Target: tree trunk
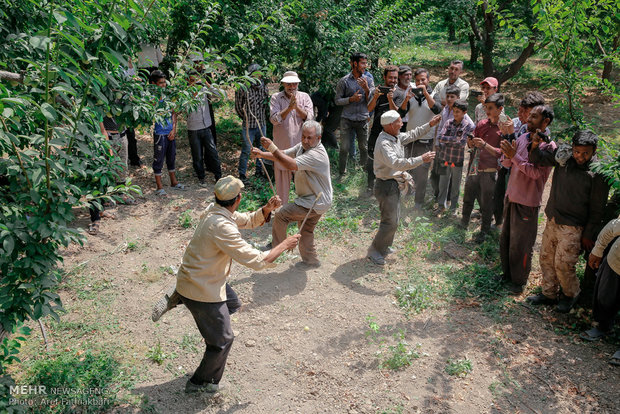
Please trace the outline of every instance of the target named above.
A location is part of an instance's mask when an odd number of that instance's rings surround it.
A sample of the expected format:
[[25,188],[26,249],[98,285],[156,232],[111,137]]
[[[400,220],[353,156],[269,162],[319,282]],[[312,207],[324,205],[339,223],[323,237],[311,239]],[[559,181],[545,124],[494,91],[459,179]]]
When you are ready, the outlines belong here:
[[455,42],[456,40],[456,29],[454,24],[451,20],[447,22],[448,30],[448,41],[451,42]]
[[487,13],[488,4],[486,1],[482,4],[484,16],[484,27],[482,51],[483,61],[483,73],[485,77],[491,76],[495,76],[495,68],[493,60],[494,40],[494,17],[492,13]]
[[469,37],[470,51],[470,65],[471,65],[475,64],[478,60],[479,54],[479,50],[475,36],[473,34],[469,34],[468,37]]
[[531,40],[524,50],[523,49],[520,55],[504,69],[501,73],[497,73],[494,75],[498,80],[499,85],[500,85],[517,74],[520,69],[524,64],[529,57],[533,54],[536,43],[534,40]]
[[[603,80],[607,80],[611,82],[611,75],[613,67],[613,62],[607,58],[603,63],[603,70],[601,78]],[[617,34],[613,41],[612,46],[612,52],[617,50],[620,42],[620,34]],[[602,49],[602,45],[599,39],[597,39],[597,42]]]

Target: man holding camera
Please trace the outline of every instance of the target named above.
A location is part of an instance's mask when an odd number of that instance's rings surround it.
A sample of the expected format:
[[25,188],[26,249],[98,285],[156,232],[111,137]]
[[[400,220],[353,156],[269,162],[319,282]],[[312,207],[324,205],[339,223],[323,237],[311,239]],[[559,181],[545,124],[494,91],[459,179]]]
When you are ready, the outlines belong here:
[[[501,149],[503,153],[502,165],[507,168],[512,168],[506,192],[506,202],[503,214],[503,224],[500,239],[500,255],[504,279],[511,282],[509,287],[512,293],[521,294],[527,282],[531,268],[532,249],[536,239],[538,222],[538,214],[544,188],[552,167],[533,164],[529,160],[528,149],[533,141],[548,140],[548,136],[541,133],[552,123],[554,116],[553,110],[547,105],[534,107],[531,111],[527,123],[529,132],[520,136],[515,141],[501,140]],[[552,152],[556,147],[555,142],[547,142],[541,148]],[[507,135],[514,131],[507,131],[502,125],[503,135]]]
[[[415,88],[410,89],[408,96],[410,96],[408,118],[407,131],[410,131],[429,122],[435,115],[440,114],[442,107],[435,98],[429,85],[429,73],[427,69],[423,68],[419,68],[414,72]],[[411,174],[415,183],[415,208],[419,211],[422,207],[424,201],[428,179],[430,164],[425,163],[418,168],[414,169]],[[405,155],[408,157],[416,157],[432,150],[436,127],[434,125],[427,133],[405,147]]]

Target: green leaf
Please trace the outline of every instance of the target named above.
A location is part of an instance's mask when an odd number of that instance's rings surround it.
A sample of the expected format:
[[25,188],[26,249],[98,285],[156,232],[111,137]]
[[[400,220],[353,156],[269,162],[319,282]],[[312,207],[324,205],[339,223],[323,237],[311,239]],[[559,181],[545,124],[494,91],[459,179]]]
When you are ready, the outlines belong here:
[[66,20],[67,22],[67,17],[60,11],[55,10],[53,13],[54,17],[59,24],[62,25]]
[[57,112],[49,103],[45,102],[41,105],[41,111],[42,113],[48,121],[53,122],[55,121],[57,117]]
[[10,255],[13,251],[14,247],[14,241],[12,237],[7,237],[3,242],[3,247],[6,255]]
[[46,49],[51,40],[50,38],[43,36],[34,36],[30,38],[29,42],[34,48],[44,50]]

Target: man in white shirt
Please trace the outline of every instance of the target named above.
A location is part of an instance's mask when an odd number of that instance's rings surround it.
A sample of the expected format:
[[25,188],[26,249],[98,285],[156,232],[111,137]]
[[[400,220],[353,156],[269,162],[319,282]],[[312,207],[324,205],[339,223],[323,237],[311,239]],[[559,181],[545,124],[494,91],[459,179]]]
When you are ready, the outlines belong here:
[[459,77],[463,70],[463,62],[460,60],[453,60],[448,68],[448,78],[443,80],[438,83],[432,93],[440,102],[444,107],[446,104],[446,95],[445,90],[447,86],[453,85],[459,88],[461,93],[459,99],[467,101],[469,94],[469,84]]

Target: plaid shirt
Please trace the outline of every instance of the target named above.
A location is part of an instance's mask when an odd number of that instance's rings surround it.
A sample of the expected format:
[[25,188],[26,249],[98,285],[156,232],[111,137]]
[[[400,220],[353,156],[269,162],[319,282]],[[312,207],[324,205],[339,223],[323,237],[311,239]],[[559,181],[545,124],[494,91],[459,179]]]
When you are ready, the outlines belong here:
[[464,161],[464,150],[467,140],[467,135],[473,131],[475,127],[474,123],[466,113],[460,124],[455,124],[453,118],[446,122],[441,132],[438,136],[438,140],[437,157],[440,163],[454,164],[454,166],[462,166]]
[[[260,128],[266,124],[265,113],[266,104],[268,97],[267,87],[262,80],[259,85],[253,85],[244,90],[245,89],[239,88],[235,93],[235,111],[242,120],[242,125],[245,129],[246,123],[244,108],[247,112],[248,122],[248,128]],[[259,126],[254,118],[255,116],[260,124]]]

